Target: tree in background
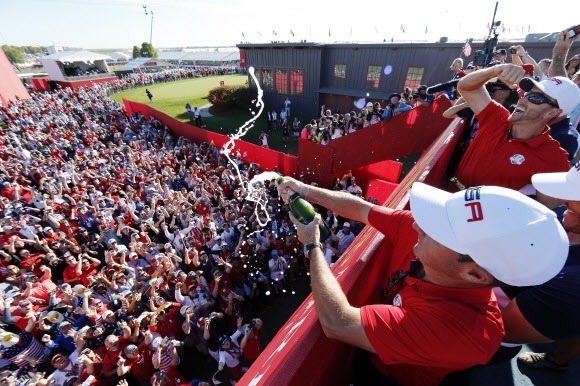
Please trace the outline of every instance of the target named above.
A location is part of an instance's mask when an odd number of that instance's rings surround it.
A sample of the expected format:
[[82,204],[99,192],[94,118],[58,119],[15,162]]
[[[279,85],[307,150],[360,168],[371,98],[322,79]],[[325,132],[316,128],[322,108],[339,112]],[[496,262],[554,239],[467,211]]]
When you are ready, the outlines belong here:
[[133,58],[137,58],[141,56],[141,51],[139,47],[138,46],[134,46],[133,49],[133,55],[132,53]]
[[153,46],[153,45],[147,42],[143,42],[141,47],[141,51],[140,52],[142,57],[146,57],[157,58],[158,56],[157,52]]
[[2,48],[8,59],[12,64],[23,63],[25,62],[25,57],[23,53],[17,48],[13,46],[4,45]]

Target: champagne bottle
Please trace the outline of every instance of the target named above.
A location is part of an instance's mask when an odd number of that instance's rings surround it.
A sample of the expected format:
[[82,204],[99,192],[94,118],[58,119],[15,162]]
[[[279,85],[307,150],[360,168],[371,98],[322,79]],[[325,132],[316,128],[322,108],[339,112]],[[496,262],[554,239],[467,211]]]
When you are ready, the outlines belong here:
[[[314,218],[316,213],[313,207],[309,202],[304,199],[297,193],[288,188],[287,191],[290,198],[289,201],[290,208],[297,220],[304,224],[310,223]],[[331,233],[327,225],[323,220],[319,225],[320,235],[320,242],[324,242],[330,235]],[[282,183],[284,180],[282,176],[276,179],[278,183]]]

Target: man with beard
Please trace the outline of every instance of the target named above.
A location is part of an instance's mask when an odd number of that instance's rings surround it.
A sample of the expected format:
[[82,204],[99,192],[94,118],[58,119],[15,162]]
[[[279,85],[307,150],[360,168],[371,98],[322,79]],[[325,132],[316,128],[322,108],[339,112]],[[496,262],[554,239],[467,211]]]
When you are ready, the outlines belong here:
[[[533,194],[530,184],[532,175],[544,172],[563,172],[569,169],[568,153],[549,135],[550,130],[548,125],[562,116],[570,114],[574,108],[580,101],[580,89],[566,77],[554,77],[539,83],[529,78],[524,78],[525,72],[521,66],[510,64],[502,64],[473,72],[462,78],[458,84],[458,89],[478,118],[480,125],[478,133],[463,156],[455,174],[458,181],[466,187],[492,185],[505,187],[521,191],[526,194]],[[509,114],[508,110],[491,100],[484,83],[496,77],[512,89],[519,85],[526,93],[519,101],[513,113]],[[556,205],[555,200],[550,200],[539,193],[537,198],[552,209]]]

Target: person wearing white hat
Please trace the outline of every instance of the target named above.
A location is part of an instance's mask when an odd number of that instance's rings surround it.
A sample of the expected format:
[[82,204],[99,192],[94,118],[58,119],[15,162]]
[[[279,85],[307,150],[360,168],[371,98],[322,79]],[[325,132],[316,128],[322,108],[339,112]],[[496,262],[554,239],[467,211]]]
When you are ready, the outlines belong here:
[[336,256],[341,257],[342,255],[355,239],[355,235],[350,231],[350,226],[351,226],[349,222],[345,222],[343,225],[343,229],[340,230],[336,235],[332,235],[333,239],[338,242]]
[[562,202],[566,208],[562,215],[562,224],[568,235],[570,242],[568,258],[564,267],[558,275],[544,284],[536,286],[515,293],[505,290],[509,301],[502,310],[506,333],[505,341],[512,343],[534,343],[557,342],[551,352],[523,352],[518,357],[519,362],[532,367],[562,371],[567,369],[568,363],[576,356],[580,354],[580,302],[580,162],[565,173],[553,173],[537,174],[532,177],[532,183],[537,190]]
[[[562,116],[567,116],[580,101],[580,89],[567,78],[556,76],[542,82],[536,82],[529,78],[525,78],[525,71],[523,67],[513,64],[502,64],[476,71],[461,78],[457,86],[462,96],[479,120],[478,134],[471,143],[458,165],[455,176],[461,184],[467,187],[486,185],[491,186],[501,186],[517,190],[530,187],[532,174],[547,172],[566,172],[569,167],[568,153],[550,135],[549,125],[555,122]],[[496,77],[512,89],[518,86],[526,92],[519,102],[511,115],[508,110],[492,100],[485,86],[488,81]],[[552,208],[558,203],[539,194],[538,199],[543,203]]]
[[360,384],[385,384],[387,380],[407,384],[438,384],[447,373],[487,362],[497,350],[504,335],[503,322],[492,288],[497,285],[526,286],[542,284],[555,276],[563,266],[568,252],[568,237],[551,210],[518,192],[500,187],[477,187],[453,194],[416,182],[410,191],[411,211],[393,210],[370,203],[347,193],[316,188],[286,177],[278,188],[284,200],[288,198],[286,189],[291,189],[310,202],[322,205],[344,217],[367,223],[384,235],[383,245],[389,245],[391,253],[384,268],[386,287],[381,295],[381,304],[366,305],[360,308],[351,306],[324,258],[318,226],[321,220],[318,214],[310,224],[304,225],[291,216],[310,262],[311,285],[319,320],[326,335],[359,348],[355,353],[355,373]]

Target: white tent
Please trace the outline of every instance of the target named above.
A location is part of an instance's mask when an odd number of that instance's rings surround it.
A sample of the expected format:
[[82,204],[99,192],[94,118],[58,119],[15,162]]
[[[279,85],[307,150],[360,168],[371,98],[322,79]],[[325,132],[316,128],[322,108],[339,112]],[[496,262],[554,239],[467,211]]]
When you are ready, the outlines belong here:
[[[82,76],[92,77],[87,73],[94,74],[110,73],[106,61],[111,59],[109,55],[104,55],[88,51],[63,51],[57,53],[45,56],[40,59],[51,80],[62,81],[80,80]],[[73,70],[76,73],[72,74]]]

